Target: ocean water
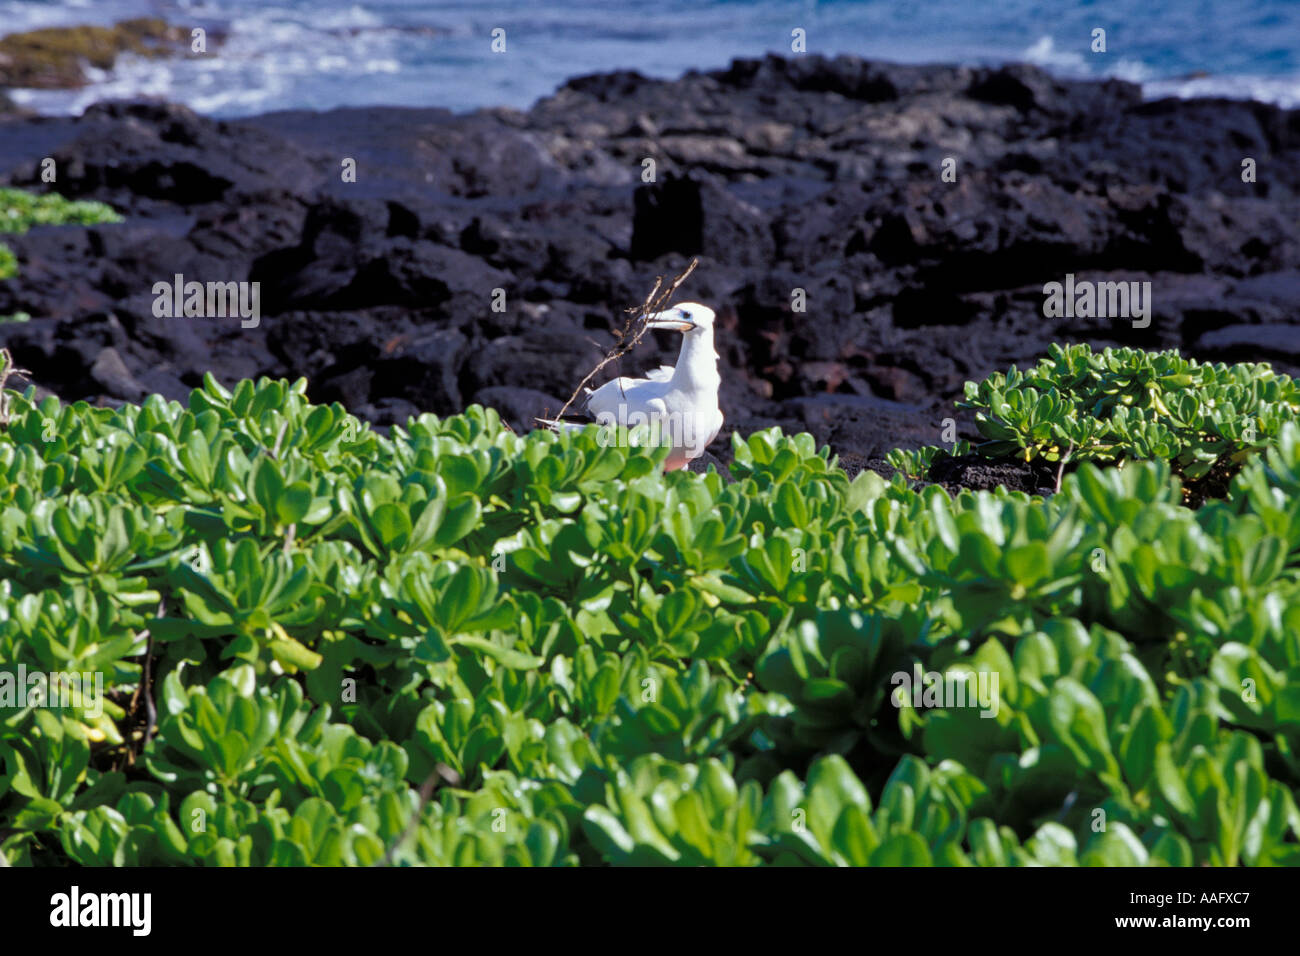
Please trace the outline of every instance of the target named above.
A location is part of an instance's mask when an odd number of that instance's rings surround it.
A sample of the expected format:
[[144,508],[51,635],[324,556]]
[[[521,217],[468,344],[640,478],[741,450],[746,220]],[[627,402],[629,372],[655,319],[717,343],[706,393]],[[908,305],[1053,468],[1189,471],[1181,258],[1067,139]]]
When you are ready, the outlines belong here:
[[[803,30],[808,53],[849,54],[901,62],[993,63],[1025,60],[1070,77],[1115,76],[1141,83],[1147,96],[1233,96],[1300,107],[1300,0],[736,0],[479,0],[472,2],[428,0],[0,0],[0,33],[150,15],[226,37],[213,56],[164,60],[125,58],[115,70],[78,91],[15,91],[13,99],[45,113],[78,113],[97,99],[147,95],[178,101],[215,116],[237,116],[291,108],[326,109],[342,105],[444,106],[458,111],[487,106],[527,107],[572,76],[625,68],[660,77],[725,66],[733,57],[791,51],[792,31]],[[504,30],[505,53],[492,52],[493,30]],[[1105,53],[1092,51],[1096,29],[1105,30]]]

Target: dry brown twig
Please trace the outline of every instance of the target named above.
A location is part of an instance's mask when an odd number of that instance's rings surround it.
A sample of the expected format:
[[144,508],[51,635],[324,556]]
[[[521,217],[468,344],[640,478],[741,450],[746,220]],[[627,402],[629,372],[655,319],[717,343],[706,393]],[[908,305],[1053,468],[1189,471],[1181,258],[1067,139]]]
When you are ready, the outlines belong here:
[[[146,645],[141,679],[130,699],[129,714],[135,715],[139,702],[143,699],[146,710],[146,725],[140,740],[140,754],[155,731],[157,723],[156,706],[153,699],[153,682],[151,668],[154,640],[150,629],[146,628],[137,635],[137,641],[144,640]],[[125,757],[126,765],[133,765],[136,753],[129,743]],[[159,601],[154,617],[161,620],[165,611],[166,598]]]
[[624,310],[628,316],[622,329],[613,331],[620,342],[584,377],[555,418],[560,420],[590,381],[608,364],[619,359],[633,349],[649,331],[647,324],[648,316],[664,309],[678,289],[696,268],[699,261],[696,257],[668,286],[664,286],[664,276],[657,277],[653,288],[642,305]]
[[15,375],[23,377],[30,378],[31,373],[26,370],[16,368],[13,362],[12,356],[8,349],[0,349],[0,427],[8,426],[10,419],[10,400],[3,392],[10,377]]
[[1074,450],[1074,443],[1071,441],[1065,455],[1061,458],[1056,477],[1055,484],[1055,494],[1060,493],[1065,468]]
[[391,865],[394,855],[416,830],[425,809],[437,789],[444,784],[454,787],[460,786],[462,782],[460,775],[446,764],[438,763],[422,784],[419,791],[419,802],[416,810],[402,832],[387,849],[380,859],[370,865],[374,867]]

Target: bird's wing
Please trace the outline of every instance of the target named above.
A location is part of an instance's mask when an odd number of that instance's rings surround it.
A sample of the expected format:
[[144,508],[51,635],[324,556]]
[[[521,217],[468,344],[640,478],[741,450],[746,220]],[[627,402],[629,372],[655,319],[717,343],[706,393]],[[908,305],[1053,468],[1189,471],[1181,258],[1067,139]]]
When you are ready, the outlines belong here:
[[611,419],[621,424],[626,423],[628,416],[638,412],[647,416],[662,414],[667,410],[663,399],[668,387],[668,382],[622,377],[605,384],[592,392],[588,398],[586,408],[593,417]]
[[[590,407],[591,400],[608,388],[618,394],[621,401],[626,401],[626,396],[629,390],[635,389],[648,383],[666,383],[670,382],[675,371],[674,367],[665,365],[649,372],[644,379],[628,377],[620,377],[604,384],[596,389],[584,389]],[[605,400],[602,398],[595,401],[600,402]]]
[[644,401],[636,410],[644,411],[648,418],[656,418],[669,415],[669,408],[667,403],[663,397],[648,397]]

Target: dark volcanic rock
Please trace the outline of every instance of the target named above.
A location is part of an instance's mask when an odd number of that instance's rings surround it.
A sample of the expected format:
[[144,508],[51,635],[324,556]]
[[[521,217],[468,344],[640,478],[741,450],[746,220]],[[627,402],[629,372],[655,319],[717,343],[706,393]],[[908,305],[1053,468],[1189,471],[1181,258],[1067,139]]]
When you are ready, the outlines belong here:
[[420,309],[448,306],[448,312],[468,309],[475,313],[489,304],[494,289],[512,286],[511,277],[466,252],[412,237],[419,228],[414,216],[400,204],[369,200],[329,200],[308,210],[299,245],[269,253],[253,263],[248,277],[263,284],[263,309],[270,314],[303,309],[346,311],[389,305]]
[[[55,161],[57,191],[67,196],[101,199],[129,212],[164,212],[174,207],[188,210],[220,202],[233,211],[249,200],[265,206],[278,196],[307,196],[322,183],[325,173],[294,145],[254,127],[203,118],[183,106],[161,103],[109,103],[94,104],[72,125],[72,138],[49,154]],[[33,155],[10,176],[14,184],[39,187],[42,156]],[[10,124],[5,133],[12,136],[16,129]]]
[[90,371],[91,378],[104,389],[105,393],[115,398],[133,401],[138,401],[146,396],[146,388],[133,377],[115,348],[107,347],[102,350],[92,365]]
[[1022,491],[1032,495],[1052,495],[1056,489],[1056,471],[1049,463],[1039,460],[1028,462],[1012,459],[988,459],[974,454],[952,458],[938,458],[927,476],[930,482],[942,485],[952,493],[964,488],[979,490],[992,490],[1000,485],[1012,491]]
[[[731,434],[778,424],[830,443],[848,469],[881,469],[889,449],[936,443],[965,380],[1036,360],[1052,341],[1183,349],[1205,360],[1268,360],[1285,373],[1300,367],[1300,111],[1223,100],[1145,102],[1131,83],[1061,81],[1027,65],[974,69],[771,56],[668,82],[629,72],[577,78],[527,112],[372,109],[287,112],[223,123],[168,104],[100,104],[76,119],[0,114],[0,181],[111,203],[128,218],[118,226],[40,228],[4,239],[19,259],[19,277],[0,285],[0,314],[30,312],[31,322],[0,324],[0,345],[64,399],[122,400],[152,389],[178,399],[210,369],[224,382],[260,375],[307,377],[314,400],[336,401],[384,426],[424,410],[449,415],[474,402],[493,404],[517,430],[560,407],[658,277],[702,260],[679,296],[716,306],[726,422],[711,451],[725,463]],[[1127,318],[1046,318],[1043,285],[1075,278],[1151,282],[1152,321],[1143,329]],[[155,317],[154,285],[185,280],[261,283],[261,321]],[[1016,463],[961,462],[933,479],[952,486],[1052,489],[1056,477]],[[608,374],[632,374],[674,360],[677,338],[658,332]],[[40,180],[43,158],[56,159],[57,181]],[[1242,181],[1245,158],[1255,161],[1257,182]]]
[[634,194],[634,211],[630,253],[633,260],[654,260],[667,253],[691,256],[702,254],[718,262],[756,268],[770,262],[775,252],[767,218],[761,211],[714,183],[670,176],[664,183],[639,187]]
[[472,403],[496,409],[504,421],[517,432],[524,432],[536,427],[536,418],[555,416],[563,406],[564,399],[535,389],[504,385],[480,389],[473,397]]
[[[510,335],[479,343],[466,359],[463,378],[467,390],[474,392],[493,386],[509,385],[569,395],[588,371],[600,361],[602,354],[594,345],[577,340],[569,329],[548,327],[533,329],[522,335]],[[562,387],[565,382],[574,383],[568,388]]]
[[1256,326],[1234,325],[1220,328],[1202,335],[1196,343],[1196,351],[1203,354],[1210,354],[1248,361],[1258,361],[1282,358],[1294,363],[1300,362],[1300,326]]

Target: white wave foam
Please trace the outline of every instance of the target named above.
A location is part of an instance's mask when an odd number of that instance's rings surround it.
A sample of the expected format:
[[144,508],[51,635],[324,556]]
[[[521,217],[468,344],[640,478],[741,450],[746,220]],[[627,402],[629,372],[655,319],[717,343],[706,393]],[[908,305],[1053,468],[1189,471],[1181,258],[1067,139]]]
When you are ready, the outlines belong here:
[[1056,47],[1054,39],[1049,36],[1043,36],[1023,52],[1022,57],[1024,61],[1051,71],[1068,75],[1083,75],[1089,73],[1087,62],[1083,54],[1074,50],[1061,50]]
[[1144,97],[1150,99],[1166,97],[1189,98],[1219,97],[1234,99],[1247,99],[1274,104],[1288,109],[1300,107],[1300,77],[1292,76],[1207,75],[1191,77],[1159,78],[1148,65],[1140,61],[1126,58],[1108,59],[1109,54],[1085,54],[1078,51],[1058,49],[1050,36],[1044,36],[1022,52],[1022,59],[1054,74],[1073,78],[1094,77],[1112,77],[1141,85]]
[[[549,92],[571,74],[613,69],[625,63],[629,47],[646,46],[645,37],[666,28],[662,13],[649,13],[633,35],[627,34],[626,8],[590,5],[586,22],[576,25],[571,11],[533,9],[522,0],[507,0],[500,18],[475,3],[453,0],[438,6],[436,35],[420,32],[429,21],[410,18],[399,5],[329,7],[321,0],[165,0],[172,19],[209,29],[211,55],[152,60],[124,55],[110,76],[93,72],[89,86],[73,91],[12,90],[14,101],[44,113],[78,113],[95,100],[144,96],[173,99],[203,112],[227,115],[306,106],[321,108],[358,102],[434,105],[431,91],[437,89],[439,102],[461,108],[526,101]],[[1114,77],[1141,84],[1146,96],[1252,98],[1300,108],[1300,77],[1226,76],[1163,78],[1143,62],[1112,53],[1092,54],[1086,42],[1061,44],[1046,34],[1009,57],[1037,65],[1058,76],[1075,79]],[[736,6],[696,11],[695,25],[711,24],[674,44],[673,55],[637,67],[653,75],[675,76],[691,65],[723,66],[730,55],[757,55],[769,46],[763,21],[730,23],[735,47],[722,52],[713,37],[728,28],[717,17],[738,17]],[[154,0],[81,0],[57,5],[0,0],[0,29],[29,29],[61,23],[93,21],[157,10]],[[510,27],[514,53],[509,69],[492,62],[476,82],[467,82],[462,66],[487,64],[485,38],[498,19]],[[859,54],[920,61],[932,59],[933,39],[917,50],[900,40],[878,50],[854,47]],[[999,62],[999,50],[984,48],[972,61]],[[685,0],[661,0],[671,11],[685,6]],[[226,35],[219,48],[210,40],[219,30]],[[950,51],[949,60],[964,58]]]
[[1300,108],[1300,77],[1226,76],[1209,76],[1149,81],[1143,85],[1144,96],[1149,99],[1168,97],[1187,98],[1218,97],[1232,99],[1247,99],[1270,103],[1289,109]]

